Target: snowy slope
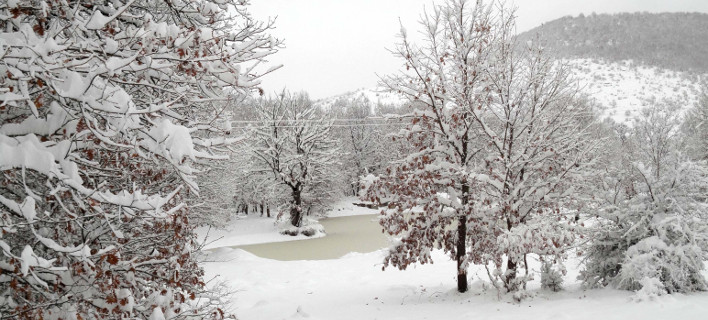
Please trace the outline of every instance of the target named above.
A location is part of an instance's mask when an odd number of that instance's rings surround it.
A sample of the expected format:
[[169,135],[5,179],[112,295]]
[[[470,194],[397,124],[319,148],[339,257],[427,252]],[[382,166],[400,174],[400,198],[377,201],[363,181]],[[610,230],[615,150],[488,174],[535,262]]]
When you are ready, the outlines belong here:
[[[666,99],[675,102],[679,108],[683,110],[695,104],[700,90],[700,83],[707,77],[687,72],[683,72],[637,64],[631,61],[613,62],[607,62],[596,59],[569,59],[564,61],[570,65],[574,82],[580,86],[581,91],[585,94],[603,110],[602,116],[611,118],[617,122],[625,122],[630,123],[634,117],[638,115],[640,110],[656,103],[661,103]],[[345,101],[350,102],[357,100],[370,102],[374,110],[377,105],[401,106],[405,105],[406,100],[398,95],[374,88],[362,88],[351,92],[319,100],[316,103],[326,110]]]
[[325,110],[329,110],[333,106],[339,104],[344,104],[345,102],[362,101],[368,101],[371,105],[373,107],[384,105],[389,106],[403,106],[407,100],[393,93],[388,92],[382,88],[361,88],[354,91],[349,92],[334,96],[318,100],[315,103]]
[[702,73],[708,72],[708,30],[708,14],[695,12],[669,12],[659,13],[636,12],[630,13],[580,15],[575,17],[567,16],[551,21],[546,22],[535,28],[519,34],[519,43],[525,43],[530,40],[542,43],[545,49],[556,57],[565,58],[598,58],[618,62],[630,59],[648,65],[683,71],[690,70]]
[[700,82],[703,77],[684,72],[674,71],[655,67],[639,66],[630,61],[615,63],[610,63],[587,59],[573,59],[565,61],[571,66],[574,77],[584,93],[588,94],[589,98],[598,103],[603,110],[603,116],[612,118],[617,122],[631,122],[632,118],[638,115],[640,110],[668,99],[675,102],[678,107],[683,110],[695,104],[700,90]]

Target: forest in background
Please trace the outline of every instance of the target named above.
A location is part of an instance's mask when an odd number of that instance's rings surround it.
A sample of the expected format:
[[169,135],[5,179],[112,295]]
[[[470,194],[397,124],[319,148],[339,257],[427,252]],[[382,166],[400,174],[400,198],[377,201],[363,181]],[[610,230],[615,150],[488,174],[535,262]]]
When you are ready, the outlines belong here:
[[703,13],[621,13],[617,14],[593,14],[574,17],[568,16],[545,23],[519,35],[521,41],[540,41],[549,52],[558,58],[586,58],[603,59],[613,62],[632,60],[638,63],[679,71],[692,71],[699,74],[708,73],[708,62],[705,58],[708,54],[708,15]]

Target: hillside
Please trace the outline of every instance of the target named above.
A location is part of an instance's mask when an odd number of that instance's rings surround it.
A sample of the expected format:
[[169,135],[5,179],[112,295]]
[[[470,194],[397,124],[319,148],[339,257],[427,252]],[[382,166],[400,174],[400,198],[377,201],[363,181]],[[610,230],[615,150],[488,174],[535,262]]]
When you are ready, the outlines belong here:
[[708,14],[696,13],[623,13],[621,14],[595,14],[586,16],[566,17],[551,21],[519,35],[522,44],[535,39],[537,35],[544,46],[560,58],[583,58],[600,59],[616,62],[627,60],[633,60],[646,65],[681,71],[708,72]]
[[[681,110],[694,105],[700,90],[700,83],[705,82],[708,69],[708,14],[694,13],[623,13],[614,15],[604,14],[562,18],[546,23],[541,26],[519,35],[519,43],[523,44],[529,41],[540,41],[551,54],[570,65],[576,81],[586,95],[602,109],[602,115],[618,122],[631,122],[641,109],[659,103],[671,103]],[[374,110],[378,105],[395,106],[404,104],[404,99],[382,90],[365,88],[317,101],[324,109],[347,102],[359,101],[369,103]]]
[[377,110],[386,109],[392,107],[397,107],[402,105],[405,103],[405,99],[395,94],[380,88],[362,88],[338,95],[317,100],[315,103],[316,104],[323,109],[327,110],[335,106],[341,106],[350,104],[355,101],[359,103],[364,103],[370,105],[372,109],[372,114],[378,114]]
[[638,65],[630,61],[625,61],[609,63],[590,59],[563,59],[568,63],[581,90],[590,100],[595,102],[602,111],[602,116],[612,118],[615,122],[628,123],[638,114],[641,109],[657,104],[668,103],[672,104],[680,110],[684,110],[696,103],[700,92],[700,82],[704,77],[690,73],[677,71],[644,65]]
[[[695,104],[699,95],[701,81],[705,81],[705,77],[691,72],[684,72],[646,65],[640,65],[629,60],[616,62],[609,62],[596,59],[577,58],[575,59],[562,59],[571,69],[575,83],[580,87],[582,93],[602,110],[602,116],[612,118],[614,121],[628,123],[644,108],[657,103],[671,102],[680,109],[684,109]],[[374,110],[382,106],[392,107],[404,105],[406,101],[394,94],[375,89],[362,88],[351,92],[319,100],[315,103],[326,109],[356,101],[369,104]]]

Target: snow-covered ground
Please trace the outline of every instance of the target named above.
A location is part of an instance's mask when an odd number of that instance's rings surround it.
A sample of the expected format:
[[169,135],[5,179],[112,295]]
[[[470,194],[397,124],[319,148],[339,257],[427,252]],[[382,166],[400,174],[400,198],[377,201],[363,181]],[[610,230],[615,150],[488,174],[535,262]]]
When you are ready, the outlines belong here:
[[[260,258],[241,249],[219,248],[210,251],[207,263],[203,263],[207,279],[217,278],[229,281],[233,291],[233,310],[240,319],[485,319],[643,319],[705,319],[708,314],[708,292],[687,295],[675,294],[639,302],[634,301],[632,292],[607,289],[583,290],[576,279],[579,269],[579,262],[573,259],[567,263],[568,273],[565,277],[565,291],[554,293],[540,289],[539,277],[528,286],[532,297],[517,305],[508,295],[498,295],[495,289],[489,287],[485,270],[476,265],[470,268],[470,291],[462,294],[456,292],[455,264],[440,252],[433,252],[435,264],[414,266],[405,271],[390,268],[385,271],[381,270],[385,249],[369,253],[350,253],[338,259],[282,261]],[[252,243],[269,237],[277,241],[293,238],[276,234],[272,221],[267,229],[265,219],[249,217],[232,226],[244,234],[229,235],[232,244]],[[345,199],[330,212],[331,217],[374,213],[378,211],[351,205],[352,199]],[[538,262],[530,261],[533,268],[538,271]],[[236,227],[240,222],[247,222],[250,226]],[[254,227],[262,223],[261,229]]]
[[[201,242],[206,238],[204,249],[211,249],[221,247],[264,243],[290,241],[306,239],[309,238],[303,235],[292,236],[280,234],[274,218],[261,217],[255,214],[247,216],[241,216],[234,218],[225,225],[223,229],[219,229],[203,227],[197,229],[196,232]],[[312,237],[319,237],[324,236],[324,234],[318,234]]]
[[638,115],[641,110],[652,105],[655,101],[661,103],[663,99],[673,100],[681,110],[694,106],[700,91],[700,77],[688,73],[638,65],[629,61],[618,63],[609,63],[585,59],[573,59],[567,61],[575,78],[582,90],[603,107],[604,111],[603,116],[611,118],[617,122],[631,123],[632,119]]
[[378,214],[382,210],[376,209],[371,209],[355,205],[355,203],[359,204],[363,202],[356,197],[345,197],[332,205],[332,209],[327,212],[327,217],[339,217],[361,215],[365,215]]
[[529,286],[534,297],[517,304],[507,295],[498,296],[495,289],[486,288],[484,268],[471,267],[471,290],[464,294],[456,293],[455,264],[438,252],[434,252],[435,264],[421,265],[402,271],[395,269],[380,270],[384,250],[366,254],[349,254],[339,259],[314,261],[279,261],[260,258],[240,249],[217,249],[210,258],[222,261],[204,264],[208,279],[218,275],[229,281],[236,292],[233,297],[234,311],[240,319],[454,319],[645,319],[705,319],[708,314],[708,293],[684,295],[678,294],[659,297],[652,301],[633,302],[631,292],[603,289],[583,291],[574,279],[577,274],[576,261],[570,263],[566,290],[556,293],[539,289],[537,280]]

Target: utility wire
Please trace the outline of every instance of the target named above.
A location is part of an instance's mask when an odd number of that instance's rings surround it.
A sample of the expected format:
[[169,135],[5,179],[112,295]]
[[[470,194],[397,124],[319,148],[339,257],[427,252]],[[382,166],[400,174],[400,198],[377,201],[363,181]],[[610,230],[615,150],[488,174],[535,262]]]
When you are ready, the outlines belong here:
[[[389,126],[390,127],[398,127],[407,125],[409,123],[360,123],[358,124],[330,124],[332,125],[324,124],[311,124],[306,126],[313,127],[374,127],[378,126],[383,127]],[[246,129],[269,128],[297,128],[303,126],[293,125],[260,125],[256,126],[235,126],[231,129]]]
[[233,124],[252,123],[259,123],[282,122],[294,123],[305,122],[321,122],[325,121],[338,122],[357,122],[378,121],[382,121],[401,120],[405,117],[388,118],[378,117],[372,117],[370,118],[348,119],[276,119],[254,120],[237,120],[229,121]]

